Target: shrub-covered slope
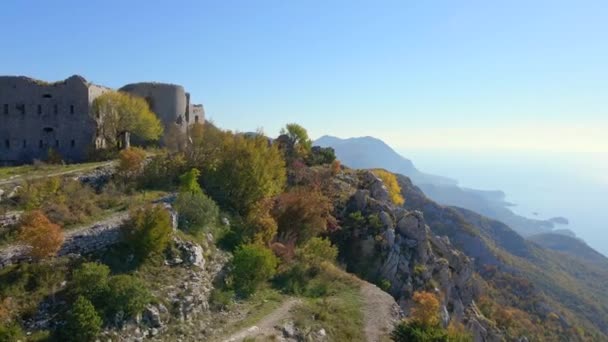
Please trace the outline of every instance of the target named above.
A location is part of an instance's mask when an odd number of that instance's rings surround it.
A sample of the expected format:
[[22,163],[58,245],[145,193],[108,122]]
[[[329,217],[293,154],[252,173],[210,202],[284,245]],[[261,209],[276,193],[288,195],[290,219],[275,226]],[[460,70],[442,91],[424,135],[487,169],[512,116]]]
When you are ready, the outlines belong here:
[[[406,200],[405,207],[422,211],[427,222],[434,233],[448,236],[453,244],[467,255],[474,258],[476,270],[487,283],[488,289],[484,298],[491,298],[500,306],[523,311],[512,311],[508,318],[496,316],[499,327],[523,330],[529,329],[538,324],[543,324],[544,334],[551,329],[573,340],[586,338],[591,340],[608,338],[608,268],[562,253],[546,249],[524,239],[504,224],[464,209],[442,206],[428,199],[407,177],[399,176],[399,182]],[[488,304],[486,312],[501,315],[500,311]],[[514,317],[520,317],[521,324]],[[530,323],[530,328],[523,328]]]

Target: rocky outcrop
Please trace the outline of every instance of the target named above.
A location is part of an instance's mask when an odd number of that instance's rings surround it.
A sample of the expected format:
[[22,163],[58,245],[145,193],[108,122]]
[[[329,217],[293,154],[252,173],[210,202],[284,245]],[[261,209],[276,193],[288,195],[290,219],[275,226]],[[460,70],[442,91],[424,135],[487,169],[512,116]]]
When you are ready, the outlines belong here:
[[388,290],[407,314],[411,306],[411,297],[416,290],[437,291],[442,299],[442,318],[446,327],[451,320],[464,321],[466,308],[473,304],[479,290],[473,277],[474,271],[474,261],[454,247],[448,237],[436,235],[427,224],[423,212],[395,206],[390,202],[388,192],[380,179],[369,171],[359,171],[357,179],[338,178],[342,182],[346,182],[357,189],[347,204],[345,212],[341,213],[343,222],[351,212],[360,211],[364,217],[376,214],[383,227],[380,232],[373,229],[359,229],[350,237],[349,244],[355,245],[362,260],[372,264],[370,272],[364,275],[369,279],[381,280],[385,284],[389,284]]
[[500,330],[496,327],[494,323],[483,316],[473,301],[468,307],[465,313],[464,322],[467,328],[473,336],[474,341],[479,342],[497,342],[504,341],[504,338]]

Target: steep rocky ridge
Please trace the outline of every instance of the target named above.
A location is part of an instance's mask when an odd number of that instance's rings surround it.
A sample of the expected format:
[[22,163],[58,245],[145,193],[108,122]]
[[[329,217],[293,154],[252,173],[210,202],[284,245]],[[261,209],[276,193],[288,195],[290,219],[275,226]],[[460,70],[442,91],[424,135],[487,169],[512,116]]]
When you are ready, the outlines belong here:
[[[417,210],[411,210],[393,205],[389,200],[389,193],[382,181],[369,171],[347,172],[336,177],[336,187],[349,194],[345,203],[338,206],[337,218],[344,223],[343,230],[337,234],[336,241],[341,248],[341,256],[350,271],[354,272],[365,278],[384,285],[387,291],[395,297],[401,307],[407,314],[411,308],[411,297],[415,291],[426,290],[438,293],[442,302],[442,319],[445,327],[452,321],[463,323],[477,335],[479,341],[500,341],[503,337],[501,332],[475,308],[475,300],[480,294],[481,284],[474,275],[474,264],[472,259],[454,247],[447,235],[439,236],[429,227],[423,213]],[[378,217],[382,227],[348,226],[349,215],[359,213],[364,217]]]
[[558,315],[565,331],[577,326],[589,331],[601,332],[603,339],[608,331],[608,269],[564,254],[546,249],[524,239],[503,223],[482,216],[471,211],[459,208],[442,206],[430,200],[406,176],[398,176],[399,183],[406,198],[405,208],[421,210],[433,232],[449,237],[453,245],[468,256],[473,258],[476,270],[494,291],[493,294],[502,305],[514,306],[544,321],[551,313]]

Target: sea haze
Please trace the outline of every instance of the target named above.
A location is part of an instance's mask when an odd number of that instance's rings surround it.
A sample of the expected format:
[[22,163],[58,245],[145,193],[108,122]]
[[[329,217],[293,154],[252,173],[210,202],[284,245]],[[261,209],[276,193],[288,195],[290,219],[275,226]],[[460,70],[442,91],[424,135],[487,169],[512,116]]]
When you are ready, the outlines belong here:
[[506,194],[506,200],[514,204],[511,208],[515,213],[532,218],[547,219],[558,216],[566,217],[569,221],[569,225],[556,225],[556,229],[565,228],[572,230],[592,247],[607,256],[608,253],[608,155],[560,155],[536,153],[487,152],[481,153],[477,152],[428,150],[406,150],[402,149],[398,152],[414,161],[421,171],[458,179],[460,186],[486,190],[503,190]]

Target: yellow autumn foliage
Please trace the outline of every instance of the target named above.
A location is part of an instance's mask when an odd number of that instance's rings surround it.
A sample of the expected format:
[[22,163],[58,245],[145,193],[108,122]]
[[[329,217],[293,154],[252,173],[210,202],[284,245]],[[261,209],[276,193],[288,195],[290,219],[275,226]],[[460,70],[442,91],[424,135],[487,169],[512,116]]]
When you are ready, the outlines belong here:
[[385,170],[376,169],[372,172],[382,180],[388,191],[391,201],[396,205],[403,205],[405,201],[404,197],[401,194],[401,188],[399,184],[395,175]]

